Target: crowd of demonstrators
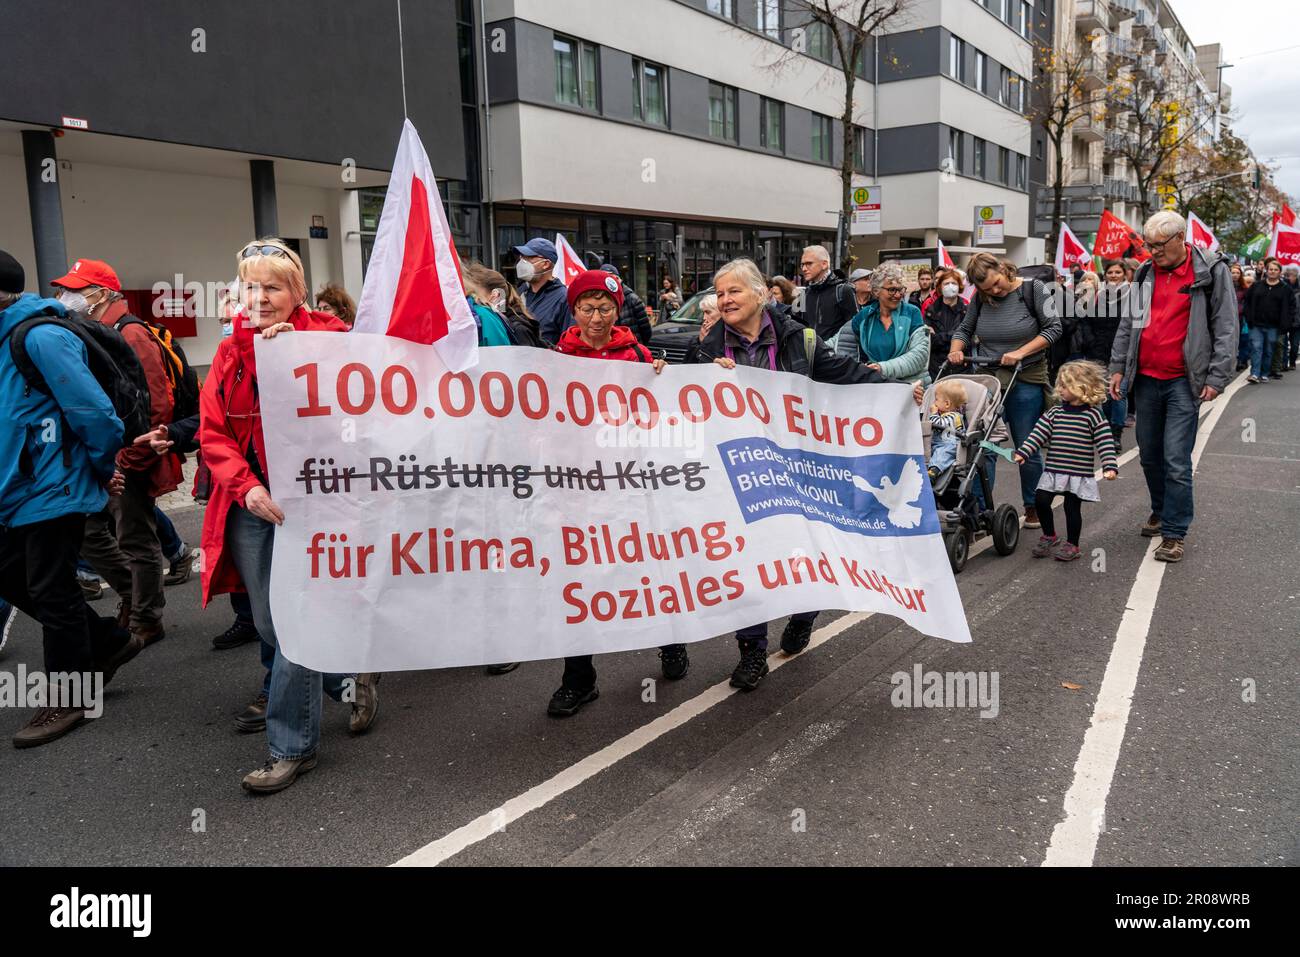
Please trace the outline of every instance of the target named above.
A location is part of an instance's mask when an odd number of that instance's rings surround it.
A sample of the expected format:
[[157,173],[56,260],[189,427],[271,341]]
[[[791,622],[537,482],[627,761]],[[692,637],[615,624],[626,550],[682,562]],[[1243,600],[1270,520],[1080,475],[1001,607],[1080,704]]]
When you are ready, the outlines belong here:
[[[0,440],[0,599],[39,622],[42,631],[43,661],[46,674],[102,674],[104,685],[144,647],[144,636],[119,625],[116,618],[99,616],[89,607],[77,579],[77,566],[85,537],[87,516],[102,513],[112,495],[124,492],[125,479],[116,462],[126,440],[133,439],[109,395],[135,400],[108,380],[116,373],[104,364],[108,357],[99,340],[59,301],[26,292],[23,267],[9,253],[0,251],[0,342],[0,397],[5,413]],[[44,745],[70,732],[85,720],[85,709],[60,700],[39,708],[12,738],[18,748]]]
[[[1096,291],[1091,308],[1079,317],[1079,353],[1084,360],[1095,363],[1104,369],[1108,368],[1119,323],[1130,314],[1132,307],[1132,290],[1125,265],[1121,260],[1104,262],[1104,285]],[[1102,404],[1101,412],[1110,427],[1116,451],[1121,450],[1127,412],[1127,400],[1111,398],[1108,394]]]
[[516,266],[516,275],[520,282],[518,289],[528,311],[538,321],[541,338],[551,344],[558,342],[561,335],[573,322],[568,310],[565,287],[553,274],[558,255],[554,243],[539,236],[514,249],[521,256]]
[[930,353],[928,363],[928,372],[932,380],[937,378],[940,369],[947,360],[951,347],[953,336],[965,318],[968,301],[960,295],[963,284],[960,274],[955,269],[943,269],[935,277],[935,291],[921,303],[922,317],[930,332]]
[[805,247],[801,255],[800,270],[804,283],[802,310],[794,312],[793,317],[816,333],[821,339],[829,339],[851,320],[858,311],[853,287],[839,271],[832,269],[829,252],[822,245]]
[[1252,383],[1268,382],[1271,373],[1275,379],[1282,373],[1276,356],[1278,343],[1296,322],[1296,299],[1292,287],[1283,280],[1281,264],[1275,259],[1266,260],[1264,279],[1251,285],[1245,297],[1245,321],[1250,330],[1251,352],[1251,369],[1248,381]]
[[858,347],[857,358],[885,378],[897,381],[929,383],[930,336],[918,306],[906,300],[906,279],[902,267],[893,261],[880,264],[870,278],[878,297],[863,307],[851,320],[851,331]]
[[1134,278],[1134,306],[1118,325],[1109,366],[1111,398],[1118,400],[1127,396],[1135,411],[1139,455],[1150,497],[1151,512],[1140,534],[1163,539],[1154,556],[1160,561],[1177,562],[1184,556],[1185,539],[1193,518],[1193,475],[1191,458],[1196,436],[1200,402],[1214,400],[1228,385],[1237,353],[1239,324],[1231,273],[1224,258],[1185,243],[1186,221],[1173,211],[1158,211],[1144,225],[1144,236],[1151,258],[1138,269]]
[[[987,253],[973,254],[967,266],[967,273],[977,292],[968,305],[962,322],[953,334],[949,362],[954,366],[964,365],[966,349],[978,338],[983,353],[1000,357],[1001,367],[995,372],[1004,390],[1010,383],[1013,368],[1019,364],[1021,369],[1004,401],[1004,417],[1016,447],[1023,444],[1046,407],[1050,393],[1047,352],[1062,334],[1061,320],[1052,297],[1041,281],[1021,279],[1014,264]],[[1041,527],[1036,505],[1037,490],[1043,467],[1041,455],[1034,453],[1018,466],[1025,528],[1034,529]]]

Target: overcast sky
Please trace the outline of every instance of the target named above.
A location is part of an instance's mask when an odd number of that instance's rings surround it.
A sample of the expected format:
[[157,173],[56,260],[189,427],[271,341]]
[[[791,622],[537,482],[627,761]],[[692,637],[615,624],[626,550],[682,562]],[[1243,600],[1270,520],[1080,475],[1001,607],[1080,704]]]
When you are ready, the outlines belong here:
[[1239,118],[1233,124],[1234,131],[1244,138],[1261,160],[1279,166],[1274,178],[1280,188],[1292,196],[1300,199],[1300,95],[1300,30],[1296,30],[1296,13],[1300,12],[1300,4],[1293,0],[1172,0],[1171,5],[1194,44],[1221,43],[1224,61],[1235,66],[1223,71],[1224,81],[1231,87],[1234,114]]

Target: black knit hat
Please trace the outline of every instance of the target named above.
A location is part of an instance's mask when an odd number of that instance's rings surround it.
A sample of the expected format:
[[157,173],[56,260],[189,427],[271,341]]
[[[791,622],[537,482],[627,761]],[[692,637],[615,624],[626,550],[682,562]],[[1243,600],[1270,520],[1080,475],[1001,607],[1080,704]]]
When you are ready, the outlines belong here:
[[11,255],[0,249],[0,293],[22,294],[25,288],[25,273],[20,263]]

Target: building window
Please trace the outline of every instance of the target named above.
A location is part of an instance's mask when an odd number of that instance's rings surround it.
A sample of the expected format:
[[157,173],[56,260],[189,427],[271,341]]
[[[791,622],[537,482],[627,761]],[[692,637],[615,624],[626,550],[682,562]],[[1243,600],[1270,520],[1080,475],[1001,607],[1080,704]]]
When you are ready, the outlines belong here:
[[780,41],[780,13],[781,5],[780,0],[756,0],[756,21],[758,30],[774,40]]
[[778,152],[784,152],[783,137],[784,119],[783,112],[784,104],[764,98],[761,102],[761,144],[764,148]]
[[708,12],[726,19],[731,20],[735,20],[734,0],[708,0],[707,5]]
[[1009,185],[1010,181],[1010,151],[1004,147],[998,147],[999,152],[998,181],[1004,185]]
[[805,28],[806,46],[806,51],[809,56],[825,62],[832,62],[834,57],[834,44],[831,32],[827,25],[819,21],[810,21]]
[[867,130],[861,127],[854,127],[854,171],[864,174],[868,172],[867,160],[867,151],[868,143]]
[[559,103],[594,111],[598,110],[598,91],[599,57],[595,45],[556,35],[553,42],[556,81],[555,90],[555,101]]
[[1004,67],[999,66],[999,79],[998,98],[1000,103],[1005,106],[1012,106],[1012,73]]
[[1018,25],[1018,31],[1024,38],[1029,38],[1031,33],[1033,13],[1031,4],[1026,0],[1022,0],[1020,7],[1021,10]]
[[709,82],[709,106],[710,136],[732,142],[737,142],[737,131],[736,124],[738,91],[734,88],[711,82]]
[[982,93],[987,93],[987,85],[986,78],[988,70],[988,61],[987,57],[983,52],[976,50],[974,56],[974,83],[975,89]]
[[966,78],[965,61],[965,42],[954,36],[950,36],[949,49],[949,77],[964,83]]
[[1044,140],[1040,138],[1036,141],[1035,154],[1035,159],[1041,162],[1044,158]]
[[667,126],[667,92],[666,67],[640,60],[633,59],[634,85],[634,117],[646,123],[663,126]]
[[1016,174],[1015,187],[1022,190],[1026,189],[1027,183],[1027,157],[1017,154],[1016,159]]
[[1008,105],[1017,112],[1024,113],[1024,100],[1025,80],[1017,74],[1007,71],[1007,81],[1009,88]]
[[985,163],[986,143],[983,139],[976,137],[974,141],[973,157],[974,161],[973,170],[973,174],[976,178],[985,179]]
[[814,161],[830,164],[832,157],[832,148],[833,126],[831,118],[823,115],[813,114],[812,119],[812,157]]
[[945,171],[954,174],[962,173],[963,151],[963,132],[950,128],[949,133],[948,153]]

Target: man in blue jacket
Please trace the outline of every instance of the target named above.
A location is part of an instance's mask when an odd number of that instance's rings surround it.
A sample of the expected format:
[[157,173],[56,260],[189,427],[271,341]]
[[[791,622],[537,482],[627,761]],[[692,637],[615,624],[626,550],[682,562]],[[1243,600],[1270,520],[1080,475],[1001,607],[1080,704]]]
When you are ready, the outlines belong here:
[[568,327],[575,324],[568,307],[566,286],[553,276],[558,254],[555,245],[548,240],[538,237],[521,246],[514,247],[520,256],[515,272],[521,281],[518,289],[529,312],[538,322],[542,339],[549,345],[557,344],[561,335]]
[[[86,347],[74,333],[52,324],[33,327],[25,337],[26,352],[53,394],[29,387],[13,360],[8,336],[25,320],[39,315],[66,316],[65,308],[57,301],[23,293],[25,277],[20,263],[0,249],[0,409],[5,410],[0,422],[0,597],[41,623],[46,674],[82,674],[82,704],[86,704],[86,679],[92,672],[103,672],[103,682],[144,646],[109,618],[101,618],[88,607],[75,575],[87,514],[103,510],[115,475],[115,456],[122,443],[123,425],[89,367]],[[68,701],[47,701],[13,738],[15,748],[43,745],[71,731],[87,717],[85,707],[61,707]]]

